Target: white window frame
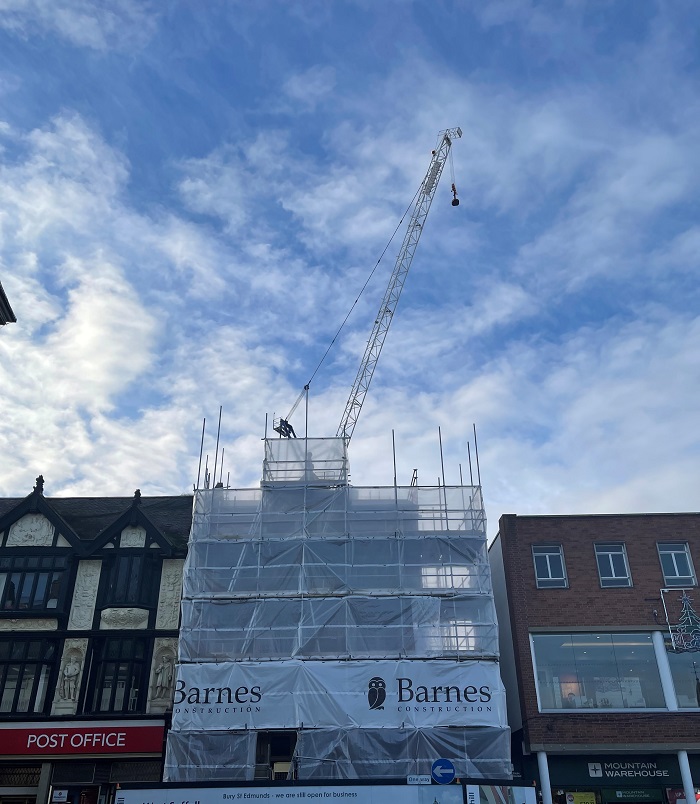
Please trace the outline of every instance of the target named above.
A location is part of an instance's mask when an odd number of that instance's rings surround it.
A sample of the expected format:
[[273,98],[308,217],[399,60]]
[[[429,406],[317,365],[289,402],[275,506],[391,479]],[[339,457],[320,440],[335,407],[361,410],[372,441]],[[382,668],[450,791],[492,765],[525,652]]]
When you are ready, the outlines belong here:
[[[545,589],[569,588],[568,576],[565,563],[563,547],[561,544],[531,544],[534,570],[537,588]],[[537,569],[537,563],[534,557],[543,555],[547,557],[547,566],[549,574],[549,578],[540,578]],[[549,556],[554,554],[558,555],[561,561],[563,577],[555,576],[551,575],[551,564],[549,560]],[[552,583],[554,581],[559,583]]]
[[[692,587],[697,586],[697,579],[694,568],[688,542],[662,542],[657,544],[657,549],[665,587],[677,588]],[[662,553],[673,557],[674,568],[678,570],[677,562],[675,556],[682,552],[685,554],[690,572],[690,576],[677,574],[673,576],[667,576],[661,558]],[[671,550],[672,547],[683,548]]]
[[[594,549],[601,588],[627,588],[633,586],[631,575],[625,544],[618,542],[607,542],[605,543],[594,543]],[[614,567],[612,559],[608,558],[611,574],[607,575],[603,575],[600,563],[600,558],[613,556],[611,555],[622,555],[625,568],[625,575],[614,575]]]

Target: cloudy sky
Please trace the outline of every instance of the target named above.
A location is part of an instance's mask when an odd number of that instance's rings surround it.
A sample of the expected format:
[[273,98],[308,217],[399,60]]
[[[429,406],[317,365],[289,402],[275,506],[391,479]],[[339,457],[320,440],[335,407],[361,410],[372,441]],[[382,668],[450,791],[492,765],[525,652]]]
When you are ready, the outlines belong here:
[[[26,495],[41,471],[49,495],[174,494],[190,491],[196,478],[202,418],[207,417],[206,451],[212,456],[218,405],[223,405],[224,480],[247,487],[259,481],[266,414],[286,414],[315,369],[419,185],[441,128],[461,126],[465,134],[452,149],[460,207],[450,206],[449,175],[443,177],[350,449],[355,485],[392,483],[391,430],[396,433],[399,482],[436,483],[441,473],[437,427],[442,429],[447,484],[467,474],[467,442],[477,424],[482,481],[492,531],[500,514],[698,510],[700,327],[697,256],[700,249],[700,20],[694,0],[488,0],[157,0],[0,0],[0,277],[19,322],[0,329],[0,495]],[[340,337],[310,386],[309,436],[334,435],[401,239],[388,252]],[[304,413],[300,406],[292,423],[303,433]]]

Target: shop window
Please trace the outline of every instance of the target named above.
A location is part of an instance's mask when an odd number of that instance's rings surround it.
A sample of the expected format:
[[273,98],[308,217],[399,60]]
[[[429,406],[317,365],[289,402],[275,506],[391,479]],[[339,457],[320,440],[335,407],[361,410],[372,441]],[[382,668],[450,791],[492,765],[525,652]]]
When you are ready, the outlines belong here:
[[140,554],[125,554],[115,556],[110,569],[105,605],[119,605],[150,606],[155,604],[158,588],[155,563],[152,556]]
[[533,545],[532,548],[537,588],[566,588],[568,584],[564,562],[563,549],[561,545]]
[[651,633],[627,634],[577,633],[573,634],[535,634],[531,635],[537,675],[537,685],[541,711],[578,709],[590,710],[666,709]]
[[133,713],[145,711],[147,676],[148,639],[142,638],[115,638],[102,639],[96,646],[93,653],[92,670],[88,710],[94,713],[105,712]]
[[57,655],[57,641],[45,639],[20,639],[15,637],[11,639],[3,638],[0,642],[0,716],[9,715],[44,714],[50,704],[48,693]]
[[669,651],[668,655],[678,706],[683,709],[691,708],[695,709],[700,708],[700,654],[696,652],[682,652],[678,653]]
[[53,611],[57,612],[63,609],[69,561],[66,557],[40,555],[28,556],[5,556],[0,557],[0,609],[4,611]]
[[696,580],[687,543],[658,543],[657,547],[664,577],[665,587],[684,587],[696,585]]
[[621,543],[613,544],[595,544],[595,552],[601,586],[606,588],[611,587],[627,587],[632,585],[625,545]]

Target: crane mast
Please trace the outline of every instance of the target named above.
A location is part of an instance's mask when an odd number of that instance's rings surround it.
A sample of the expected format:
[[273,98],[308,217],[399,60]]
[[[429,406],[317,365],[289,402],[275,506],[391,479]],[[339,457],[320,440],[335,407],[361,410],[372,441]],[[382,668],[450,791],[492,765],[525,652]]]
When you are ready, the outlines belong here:
[[[369,339],[336,435],[350,441],[356,425],[396,308],[442,173],[450,153],[453,140],[462,137],[461,128],[453,128],[440,132],[437,148],[433,151],[430,164],[417,196],[399,253]],[[453,183],[454,205],[458,204]]]

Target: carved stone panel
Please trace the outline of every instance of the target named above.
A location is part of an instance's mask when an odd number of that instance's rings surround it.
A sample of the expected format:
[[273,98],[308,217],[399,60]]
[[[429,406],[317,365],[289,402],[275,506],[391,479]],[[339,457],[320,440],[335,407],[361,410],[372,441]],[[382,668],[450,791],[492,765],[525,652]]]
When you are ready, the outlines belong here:
[[68,626],[69,630],[86,630],[92,627],[102,562],[97,560],[80,561],[78,568]]
[[82,682],[88,645],[88,639],[65,639],[64,648],[60,667],[59,678],[52,707],[52,715],[75,715],[77,710],[77,704]]
[[149,611],[147,609],[133,608],[110,608],[102,610],[100,625],[100,629],[143,629],[147,628],[148,624]]
[[57,630],[58,624],[57,620],[52,618],[13,618],[11,619],[0,619],[0,631],[30,631],[53,630]]
[[12,546],[41,547],[53,545],[55,527],[44,515],[37,513],[30,513],[25,515],[10,527],[6,546]]
[[156,629],[178,629],[180,604],[184,563],[184,559],[164,559],[162,569],[156,623]]
[[175,665],[177,653],[177,638],[157,638],[154,642],[154,648],[148,695],[147,712],[160,714],[171,710],[175,673]]
[[133,548],[133,547],[140,548],[145,546],[146,536],[146,532],[144,528],[136,526],[128,526],[121,531],[120,546],[124,548],[128,547]]

